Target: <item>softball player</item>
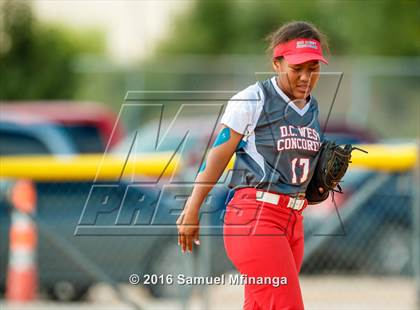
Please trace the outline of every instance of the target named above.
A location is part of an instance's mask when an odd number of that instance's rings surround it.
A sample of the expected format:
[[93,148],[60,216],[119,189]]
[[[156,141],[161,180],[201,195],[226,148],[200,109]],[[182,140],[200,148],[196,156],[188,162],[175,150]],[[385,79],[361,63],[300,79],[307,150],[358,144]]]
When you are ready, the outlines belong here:
[[325,43],[323,35],[312,25],[306,22],[291,22],[283,26],[269,36],[273,68],[277,74],[269,79],[258,82],[241,91],[231,98],[221,119],[221,129],[198,176],[191,196],[177,222],[179,235],[178,240],[183,252],[192,251],[193,243],[199,246],[199,208],[212,187],[207,184],[215,184],[235,151],[236,155],[234,170],[229,186],[235,193],[227,206],[224,224],[224,241],[227,255],[241,274],[254,279],[281,277],[287,279],[287,284],[276,286],[269,282],[259,283],[252,281],[245,283],[245,294],[244,309],[304,309],[298,276],[301,266],[304,249],[303,211],[308,205],[305,195],[306,188],[311,178],[318,159],[319,149],[323,138],[318,118],[318,103],[311,93],[319,78],[320,62],[327,63],[322,53],[322,47]]

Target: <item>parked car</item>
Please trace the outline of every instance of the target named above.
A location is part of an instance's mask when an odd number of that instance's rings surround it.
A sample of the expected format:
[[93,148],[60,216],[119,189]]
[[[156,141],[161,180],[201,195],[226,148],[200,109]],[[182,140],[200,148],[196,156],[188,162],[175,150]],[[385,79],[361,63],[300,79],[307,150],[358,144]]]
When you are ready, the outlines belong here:
[[41,118],[32,116],[24,118],[19,115],[11,113],[6,113],[2,112],[0,115],[0,155],[32,155],[37,154],[70,155],[76,153],[76,147],[73,142],[64,130],[52,124]]
[[[412,173],[408,172],[397,172],[386,175],[372,171],[364,170],[350,170],[344,179],[347,193],[346,201],[342,202],[336,207],[330,202],[323,206],[310,206],[305,212],[305,245],[310,246],[312,242],[319,243],[316,249],[306,253],[301,272],[309,274],[330,273],[352,273],[388,275],[409,275],[413,274],[412,263],[412,246],[411,237],[413,226],[412,220],[413,204]],[[381,177],[387,178],[367,196],[363,192]],[[358,194],[358,199],[353,202],[349,199]],[[355,174],[360,174],[359,178],[351,179]],[[347,215],[344,219],[343,214]]]
[[[94,207],[103,205],[101,192],[93,191],[90,196],[92,185],[105,188],[108,183],[102,182],[92,183],[91,181],[79,182],[63,182],[39,181],[35,183],[38,198],[37,203],[36,219],[39,227],[38,250],[37,260],[38,264],[40,289],[54,299],[65,300],[76,300],[82,297],[91,285],[104,279],[93,273],[79,260],[91,262],[98,270],[103,270],[105,277],[109,277],[118,282],[126,282],[131,273],[145,271],[154,264],[153,256],[165,251],[156,251],[156,245],[163,249],[171,237],[171,244],[176,242],[175,234],[147,237],[135,235],[131,236],[73,236],[88,197],[90,204]],[[76,148],[72,139],[64,128],[40,116],[23,113],[3,112],[3,108],[0,117],[0,154],[9,156],[34,155],[69,156],[76,154]],[[125,195],[125,190],[132,184],[124,181],[111,183],[117,190],[112,192],[116,200],[110,200],[108,206],[114,211],[106,213],[111,217],[98,216],[100,222],[104,219],[114,228],[120,200],[124,195],[128,206],[138,207],[139,198],[142,197],[140,208],[145,207],[142,212],[150,209],[149,201],[156,202],[160,190],[152,188],[141,188],[131,187],[130,194]],[[3,198],[0,203],[0,291],[5,292],[9,246],[10,213],[12,206]],[[169,206],[164,199],[160,200],[161,212],[163,219],[168,213],[163,210]],[[179,266],[187,261],[182,260]]]
[[[17,156],[34,155],[70,156],[76,153],[76,149],[72,141],[63,130],[47,122],[39,117],[31,116],[22,117],[13,113],[4,113],[0,113],[0,156],[9,156],[13,155]],[[3,199],[0,205],[0,292],[4,292],[8,257],[9,242],[8,238],[9,234],[10,220],[10,207]]]
[[125,133],[124,127],[112,110],[102,104],[87,102],[59,101],[18,101],[16,102],[2,102],[1,113],[13,113],[21,118],[30,117],[39,117],[43,119],[47,122],[53,123],[67,132],[68,136],[72,139],[76,147],[77,153],[103,153],[107,145],[111,148],[124,137]]
[[[342,185],[345,194],[335,194],[336,204],[330,199],[320,205],[310,206],[305,212],[305,240],[307,244],[323,239],[323,241],[315,251],[306,252],[302,269],[303,273],[344,272],[371,274],[392,275],[400,274],[407,275],[413,274],[412,263],[412,250],[411,235],[413,227],[412,218],[413,207],[412,180],[412,171],[383,173],[366,169],[350,169],[344,178]],[[413,142],[405,139],[379,140],[370,138],[366,141],[362,140],[354,143],[377,142],[381,144],[402,145]],[[371,186],[380,178],[385,176],[386,178],[370,195],[364,195],[364,191]],[[343,136],[347,143],[359,137],[357,136],[350,138]],[[328,234],[323,233],[323,229],[335,226],[335,230],[327,229]],[[349,214],[344,219],[341,214]],[[352,202],[354,196],[360,197]]]

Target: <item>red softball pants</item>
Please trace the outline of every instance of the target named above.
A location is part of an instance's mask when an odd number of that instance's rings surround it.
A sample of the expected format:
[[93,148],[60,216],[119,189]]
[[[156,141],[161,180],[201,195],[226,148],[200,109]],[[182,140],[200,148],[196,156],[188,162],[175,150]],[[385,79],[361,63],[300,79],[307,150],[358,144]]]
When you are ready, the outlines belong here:
[[303,310],[304,306],[298,276],[302,262],[304,250],[304,236],[302,211],[307,205],[306,200],[302,209],[298,211],[287,207],[289,196],[281,195],[278,204],[263,202],[256,200],[257,190],[253,188],[246,188],[237,190],[227,206],[224,223],[224,242],[227,255],[243,277],[256,279],[279,278],[287,280],[287,284],[275,285],[268,283],[253,283],[245,282],[244,288],[245,296],[243,310]]

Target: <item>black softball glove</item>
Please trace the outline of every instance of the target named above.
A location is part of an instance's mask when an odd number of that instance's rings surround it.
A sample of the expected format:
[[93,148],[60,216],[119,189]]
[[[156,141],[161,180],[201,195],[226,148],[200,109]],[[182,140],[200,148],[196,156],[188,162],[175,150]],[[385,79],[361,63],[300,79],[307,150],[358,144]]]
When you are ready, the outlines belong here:
[[[330,191],[342,193],[342,190],[339,183],[344,176],[346,172],[351,159],[351,152],[355,149],[368,153],[367,152],[358,148],[354,147],[350,144],[346,144],[344,148],[332,141],[325,140],[321,146],[318,162],[310,182],[307,188],[305,196],[309,204],[316,204],[326,200],[329,196]],[[323,189],[322,194],[319,189],[319,188]],[[334,190],[337,185],[338,190]]]

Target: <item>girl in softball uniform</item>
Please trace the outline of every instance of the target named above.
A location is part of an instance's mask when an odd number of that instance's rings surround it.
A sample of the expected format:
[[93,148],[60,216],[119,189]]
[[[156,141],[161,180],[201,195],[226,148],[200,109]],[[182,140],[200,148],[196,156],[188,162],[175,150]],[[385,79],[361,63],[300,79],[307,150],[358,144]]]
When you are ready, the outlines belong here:
[[[270,50],[272,54],[272,65],[277,75],[249,86],[231,98],[221,119],[221,130],[207,158],[206,166],[199,173],[191,196],[177,222],[179,235],[178,241],[183,251],[192,251],[193,243],[199,246],[199,209],[206,196],[222,174],[232,155],[236,153],[234,169],[229,186],[235,193],[227,206],[224,223],[224,240],[226,253],[245,280],[245,292],[244,309],[287,309],[300,310],[304,308],[298,275],[301,267],[304,250],[303,211],[308,204],[304,193],[314,171],[323,137],[318,118],[318,103],[311,93],[319,78],[320,62],[327,63],[322,53],[322,48],[325,44],[323,35],[312,25],[306,22],[290,22],[270,35]],[[274,279],[282,279],[280,283]]]

